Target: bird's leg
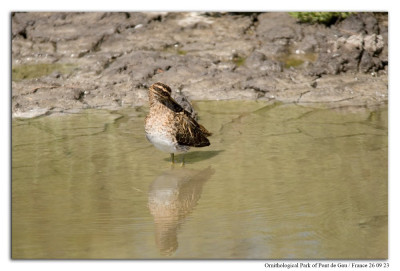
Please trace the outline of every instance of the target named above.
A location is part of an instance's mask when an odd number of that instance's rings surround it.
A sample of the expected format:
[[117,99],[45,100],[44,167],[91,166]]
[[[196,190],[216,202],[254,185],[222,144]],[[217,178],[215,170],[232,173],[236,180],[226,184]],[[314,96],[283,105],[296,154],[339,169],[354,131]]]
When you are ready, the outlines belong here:
[[185,162],[184,158],[184,154],[183,152],[182,157],[181,167],[183,167]]
[[171,155],[171,164],[174,164],[174,153],[169,154]]

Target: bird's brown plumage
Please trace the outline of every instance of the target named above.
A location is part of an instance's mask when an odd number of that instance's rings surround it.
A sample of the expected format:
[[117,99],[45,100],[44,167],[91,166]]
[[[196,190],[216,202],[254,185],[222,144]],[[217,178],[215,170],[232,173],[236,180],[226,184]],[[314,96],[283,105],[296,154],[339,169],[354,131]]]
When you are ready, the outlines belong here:
[[175,118],[177,119],[176,126],[177,131],[176,135],[176,139],[179,144],[189,146],[200,147],[209,146],[210,144],[209,139],[208,141],[207,136],[211,136],[211,133],[205,129],[202,125],[198,124],[186,111],[183,111],[175,114]]
[[[170,87],[162,83],[158,82],[150,86],[149,91],[150,113],[145,122],[151,122],[151,118],[163,118],[171,120],[174,123],[170,123],[172,129],[170,129],[179,145],[197,147],[209,146],[210,143],[207,137],[213,135],[208,130],[194,119],[188,111],[184,110],[182,106],[177,103],[171,96],[171,91]],[[152,113],[152,107],[154,110]]]

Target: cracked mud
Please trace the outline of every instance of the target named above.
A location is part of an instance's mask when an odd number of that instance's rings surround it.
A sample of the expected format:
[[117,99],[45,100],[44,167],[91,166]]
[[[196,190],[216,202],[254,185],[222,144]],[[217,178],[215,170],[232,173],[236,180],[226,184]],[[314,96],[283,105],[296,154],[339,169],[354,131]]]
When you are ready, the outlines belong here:
[[300,24],[286,13],[111,13],[104,12],[82,13],[43,13],[39,12],[23,13],[12,13],[12,117],[33,117],[45,114],[74,112],[88,108],[119,109],[125,107],[139,106],[147,104],[147,87],[155,82],[161,81],[171,86],[173,90],[182,92],[192,100],[255,100],[336,107],[353,106],[377,106],[388,102],[388,22],[386,13],[359,13],[331,26]]

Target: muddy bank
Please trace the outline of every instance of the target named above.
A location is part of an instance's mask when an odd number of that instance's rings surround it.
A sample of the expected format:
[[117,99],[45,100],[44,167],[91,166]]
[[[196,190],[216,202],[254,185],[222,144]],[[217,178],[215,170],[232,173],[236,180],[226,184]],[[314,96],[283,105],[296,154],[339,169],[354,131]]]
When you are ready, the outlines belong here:
[[185,94],[192,100],[208,100],[237,99],[276,101],[332,106],[373,106],[388,102],[388,29],[387,14],[378,13],[358,13],[330,26],[299,23],[286,13],[76,13],[31,13],[12,13],[12,117],[29,117],[56,112],[71,112],[86,108],[117,108],[145,105],[147,101],[147,87],[153,83],[160,81]]

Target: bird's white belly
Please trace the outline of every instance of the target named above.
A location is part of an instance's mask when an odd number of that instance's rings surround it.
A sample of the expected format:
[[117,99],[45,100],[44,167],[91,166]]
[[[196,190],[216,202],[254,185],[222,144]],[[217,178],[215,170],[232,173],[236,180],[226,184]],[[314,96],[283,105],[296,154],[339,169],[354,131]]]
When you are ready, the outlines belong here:
[[185,152],[189,149],[189,147],[183,146],[178,146],[178,144],[171,141],[171,139],[158,133],[157,137],[150,134],[146,134],[147,139],[158,149],[164,152],[170,153],[174,153]]

